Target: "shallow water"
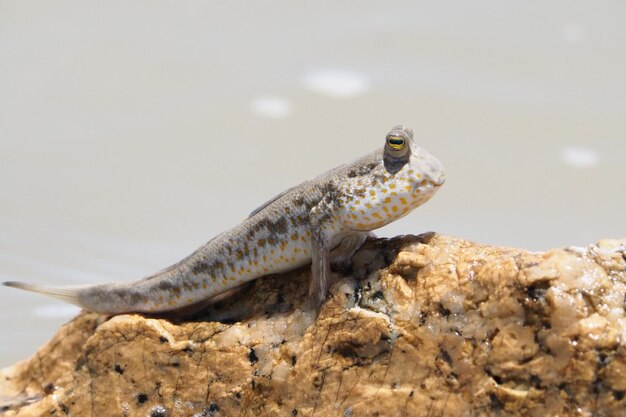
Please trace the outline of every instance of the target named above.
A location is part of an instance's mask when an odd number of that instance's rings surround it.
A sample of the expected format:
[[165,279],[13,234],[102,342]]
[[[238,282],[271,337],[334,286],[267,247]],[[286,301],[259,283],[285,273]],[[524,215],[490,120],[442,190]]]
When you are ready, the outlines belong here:
[[[0,8],[0,279],[69,284],[132,279],[147,275],[182,258],[217,233],[237,223],[259,204],[291,185],[376,149],[391,126],[402,121],[414,129],[418,143],[442,160],[447,170],[447,183],[433,200],[407,217],[379,231],[379,235],[436,231],[487,243],[541,250],[564,245],[584,245],[603,237],[626,237],[626,51],[625,2],[528,2],[514,6],[493,1],[426,4],[365,2],[354,3],[319,2],[304,6],[282,1],[268,4],[163,1],[57,2],[1,2]],[[29,356],[77,311],[60,302],[0,287],[0,367]]]

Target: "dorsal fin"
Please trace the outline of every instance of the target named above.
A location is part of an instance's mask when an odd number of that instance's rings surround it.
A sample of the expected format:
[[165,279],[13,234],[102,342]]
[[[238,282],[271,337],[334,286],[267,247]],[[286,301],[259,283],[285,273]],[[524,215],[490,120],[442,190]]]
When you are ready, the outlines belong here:
[[293,190],[299,186],[294,186],[280,193],[264,203],[260,206],[258,207],[249,214],[247,218],[250,218],[254,216],[262,210],[280,198]]

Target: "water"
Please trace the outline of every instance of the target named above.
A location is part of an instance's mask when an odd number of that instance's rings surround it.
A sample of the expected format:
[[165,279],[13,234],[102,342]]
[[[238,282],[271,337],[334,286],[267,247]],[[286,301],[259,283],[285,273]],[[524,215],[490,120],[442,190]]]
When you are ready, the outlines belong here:
[[[379,231],[379,235],[436,231],[487,243],[541,250],[570,244],[583,245],[605,237],[626,237],[626,178],[626,28],[623,24],[626,6],[623,2],[529,2],[514,5],[493,1],[420,4],[413,2],[317,2],[305,5],[285,1],[268,3],[147,1],[123,2],[0,2],[0,279],[69,284],[133,279],[147,275],[182,258],[217,233],[237,223],[262,202],[286,188],[381,146],[384,135],[395,123],[403,122],[415,129],[417,142],[442,160],[448,172],[446,184],[431,202],[402,220]],[[0,367],[29,356],[77,311],[60,302],[0,287]]]

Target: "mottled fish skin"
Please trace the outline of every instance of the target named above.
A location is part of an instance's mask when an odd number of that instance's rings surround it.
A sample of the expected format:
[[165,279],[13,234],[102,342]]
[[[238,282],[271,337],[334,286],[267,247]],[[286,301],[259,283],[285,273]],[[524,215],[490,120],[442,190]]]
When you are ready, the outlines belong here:
[[176,264],[142,280],[120,284],[103,284],[78,288],[48,287],[12,282],[4,284],[58,297],[92,311],[110,314],[133,312],[154,313],[173,311],[201,303],[267,274],[285,272],[312,262],[312,277],[310,293],[318,304],[324,299],[327,290],[331,256],[335,253],[348,259],[361,244],[370,232],[404,216],[429,199],[444,182],[444,173],[440,162],[412,141],[412,131],[404,126],[396,126],[386,137],[385,147],[350,164],[346,164],[290,189],[259,209],[237,226],[219,235]]

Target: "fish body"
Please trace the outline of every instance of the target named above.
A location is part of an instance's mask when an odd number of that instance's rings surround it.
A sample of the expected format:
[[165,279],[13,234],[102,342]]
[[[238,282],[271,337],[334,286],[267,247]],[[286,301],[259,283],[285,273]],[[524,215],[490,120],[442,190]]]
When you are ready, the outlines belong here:
[[414,143],[412,130],[403,126],[395,126],[386,137],[384,147],[349,164],[343,165],[289,189],[261,206],[237,226],[217,236],[177,263],[151,276],[133,282],[69,287],[56,287],[18,282],[5,282],[4,285],[41,293],[61,299],[91,311],[109,314],[134,312],[156,314],[180,310],[212,300],[246,283],[265,275],[284,272],[312,263],[312,276],[309,293],[318,305],[326,297],[331,261],[346,262],[372,231],[404,216],[428,200],[444,182],[445,174],[439,161]]

